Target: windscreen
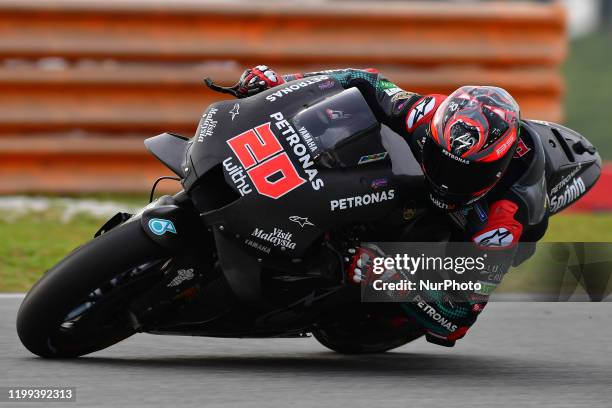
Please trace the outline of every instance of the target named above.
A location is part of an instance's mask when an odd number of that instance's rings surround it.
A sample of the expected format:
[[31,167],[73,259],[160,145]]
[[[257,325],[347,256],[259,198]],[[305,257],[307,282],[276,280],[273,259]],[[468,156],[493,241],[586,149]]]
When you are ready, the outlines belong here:
[[364,98],[357,88],[351,88],[307,108],[296,115],[293,119],[294,125],[308,146],[316,157],[325,152],[333,151],[357,137],[377,128],[379,124]]

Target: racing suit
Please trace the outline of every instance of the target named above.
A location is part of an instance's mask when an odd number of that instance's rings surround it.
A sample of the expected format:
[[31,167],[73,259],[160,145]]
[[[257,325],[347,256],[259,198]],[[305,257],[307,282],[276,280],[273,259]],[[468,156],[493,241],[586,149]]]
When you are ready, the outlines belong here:
[[[517,242],[535,242],[543,236],[548,224],[547,201],[535,204],[542,207],[541,216],[534,221],[530,215],[537,211],[529,207],[529,200],[521,198],[521,189],[515,187],[534,161],[545,160],[536,154],[530,139],[520,136],[516,152],[505,174],[491,191],[467,208],[448,213],[445,217],[452,232],[450,242],[473,242],[488,255],[487,267],[480,278],[485,289],[473,294],[464,302],[453,302],[442,296],[437,300],[429,298],[425,300],[415,291],[412,300],[401,305],[402,310],[416,320],[425,328],[428,341],[445,346],[453,346],[456,340],[464,336],[486,304],[490,294],[500,282],[511,265],[518,263],[517,258],[526,259],[530,254],[517,256]],[[417,161],[421,164],[422,147],[430,129],[429,125],[437,109],[447,96],[438,94],[422,95],[401,89],[374,69],[344,69],[285,75],[278,79],[266,66],[258,66],[254,70],[266,71],[266,77],[259,75],[264,81],[258,81],[263,89],[288,81],[324,74],[333,77],[346,89],[355,87],[359,89],[378,121],[406,139]],[[247,79],[253,84],[252,76]],[[432,199],[434,208],[437,203]]]

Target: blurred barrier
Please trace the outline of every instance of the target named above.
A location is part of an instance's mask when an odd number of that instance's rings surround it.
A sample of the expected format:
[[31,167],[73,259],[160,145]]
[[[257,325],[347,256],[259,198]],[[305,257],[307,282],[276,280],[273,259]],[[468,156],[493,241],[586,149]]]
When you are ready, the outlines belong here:
[[204,75],[226,84],[234,83],[244,68],[265,62],[281,73],[341,67],[375,67],[404,88],[419,92],[448,92],[464,84],[491,84],[505,87],[519,100],[525,117],[561,121],[563,81],[558,69],[566,54],[565,14],[559,3],[487,3],[473,4],[409,2],[401,3],[308,2],[304,4],[268,2],[245,3],[195,2],[99,2],[58,0],[53,2],[5,0],[0,5],[0,94],[0,192],[39,191],[144,191],[156,176],[169,173],[145,152],[141,139],[167,130],[192,135],[204,107],[221,97],[208,91],[201,83]]
[[577,212],[603,212],[612,210],[612,194],[609,193],[612,191],[612,163],[606,163],[603,167],[601,177],[592,190],[587,193],[584,197],[570,207],[569,207],[568,211]]

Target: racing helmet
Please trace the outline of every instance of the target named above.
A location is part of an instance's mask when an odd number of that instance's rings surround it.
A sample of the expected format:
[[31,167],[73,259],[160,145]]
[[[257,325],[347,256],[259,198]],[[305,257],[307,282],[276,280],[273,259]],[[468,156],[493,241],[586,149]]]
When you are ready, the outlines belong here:
[[423,144],[422,165],[429,189],[429,199],[439,209],[451,211],[467,206],[482,197],[495,186],[507,169],[517,147],[520,122],[520,110],[518,105],[509,93],[503,89],[491,86],[464,86],[452,93],[438,108],[433,118]]

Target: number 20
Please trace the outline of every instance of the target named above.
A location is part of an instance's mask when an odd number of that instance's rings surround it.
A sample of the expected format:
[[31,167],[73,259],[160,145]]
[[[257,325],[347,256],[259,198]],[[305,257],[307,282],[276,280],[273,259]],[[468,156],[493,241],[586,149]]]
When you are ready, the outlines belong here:
[[283,196],[306,182],[298,173],[290,159],[273,133],[268,122],[240,134],[228,140],[228,144],[246,171],[258,192],[262,195],[277,199]]

